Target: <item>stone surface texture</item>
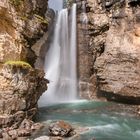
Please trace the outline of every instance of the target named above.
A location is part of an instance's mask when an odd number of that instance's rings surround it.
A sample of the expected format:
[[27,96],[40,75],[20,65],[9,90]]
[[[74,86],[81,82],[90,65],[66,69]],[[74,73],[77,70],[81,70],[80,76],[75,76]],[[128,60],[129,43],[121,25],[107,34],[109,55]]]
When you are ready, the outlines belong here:
[[[85,0],[81,1],[77,1],[79,13],[78,14],[78,24],[79,40],[78,49],[80,50],[79,55],[79,69],[80,89],[82,98],[95,99],[103,99],[102,96],[109,100],[134,104],[140,104],[140,17],[140,2],[137,0],[120,0],[122,1],[114,0]],[[83,14],[84,11],[88,19],[87,24],[83,24],[80,20],[80,18]],[[85,3],[85,11],[81,3]],[[83,26],[87,26],[85,27],[81,28]]]
[[46,31],[48,31],[48,25],[50,22],[50,18],[48,15],[46,18],[46,13],[48,9],[48,0],[22,0],[18,1],[10,0],[3,0],[1,1],[0,2],[0,21],[1,19],[0,26],[0,63],[3,63],[9,60],[24,60],[29,62],[30,64],[34,65],[35,61],[37,57],[34,50],[30,48],[43,36]]
[[36,70],[32,68],[21,66],[5,64],[0,72],[0,122],[0,126],[2,135],[0,136],[4,139],[8,139],[5,137],[7,137],[11,140],[15,139],[18,137],[30,136],[32,131],[37,130],[41,128],[41,125],[33,122],[31,121],[37,112],[37,102],[42,93],[47,90],[47,85],[48,81],[44,78],[44,74],[45,73],[40,70]]
[[[34,125],[34,123],[31,124],[30,127],[20,128],[26,118],[29,123],[37,111],[37,102],[39,98],[46,89],[47,91],[47,85],[48,81],[44,79],[44,71],[40,70],[34,68],[34,64],[36,60],[40,54],[41,47],[37,50],[31,47],[48,32],[48,26],[50,22],[51,15],[47,14],[48,12],[48,0],[1,0],[0,3],[0,138],[2,137],[6,140],[10,139],[10,140],[14,139],[19,136],[30,135],[31,131],[40,127],[38,124]],[[25,61],[32,65],[32,68],[22,66],[18,65],[5,65],[5,62],[10,61],[17,61],[15,60],[21,61]]]
[[46,89],[47,91],[47,81],[48,80],[44,79],[44,74],[43,72],[39,70],[35,70],[31,68],[29,68],[11,65],[5,65],[1,71],[0,74],[0,122],[0,127],[11,127],[13,124],[14,126],[13,127],[18,127],[20,124],[24,119],[25,118],[31,119],[35,114],[37,110],[37,102],[39,98]]
[[57,121],[57,122],[50,124],[49,129],[48,127],[50,135],[53,136],[68,137],[73,135],[74,133],[73,132],[74,130],[70,124],[64,121]]

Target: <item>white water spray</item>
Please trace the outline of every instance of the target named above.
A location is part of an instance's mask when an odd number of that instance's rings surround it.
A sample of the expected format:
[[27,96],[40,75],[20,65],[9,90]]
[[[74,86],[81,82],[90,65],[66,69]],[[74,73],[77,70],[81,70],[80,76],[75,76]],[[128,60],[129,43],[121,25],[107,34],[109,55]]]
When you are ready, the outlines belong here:
[[82,12],[80,18],[80,19],[82,23],[83,24],[87,24],[88,23],[88,19],[86,11],[86,1],[82,1]]
[[77,96],[77,65],[76,61],[77,57],[77,50],[76,45],[77,47],[76,36],[76,4],[73,4],[73,6],[71,10],[71,14],[72,15],[68,16],[68,11],[67,9],[63,9],[58,13],[58,17],[56,23],[53,40],[48,51],[46,55],[45,66],[45,70],[46,74],[45,78],[49,80],[50,82],[48,86],[48,89],[39,100],[39,106],[45,106],[48,104],[50,104],[62,102],[67,102],[73,100],[75,100]]

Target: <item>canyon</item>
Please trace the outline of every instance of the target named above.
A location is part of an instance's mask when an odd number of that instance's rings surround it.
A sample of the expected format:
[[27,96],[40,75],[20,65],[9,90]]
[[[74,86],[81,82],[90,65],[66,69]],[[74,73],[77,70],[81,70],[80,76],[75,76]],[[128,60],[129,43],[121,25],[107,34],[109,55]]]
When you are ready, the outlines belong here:
[[[73,3],[77,3],[77,63],[78,93],[80,99],[84,99],[98,101],[114,101],[119,103],[132,105],[138,115],[140,112],[140,9],[140,4],[139,0],[73,0],[65,5],[69,10]],[[49,8],[48,4],[48,0],[1,0],[0,3],[0,128],[6,128],[19,129],[24,122],[28,123],[33,119],[37,112],[38,108],[38,101],[40,97],[48,88],[49,80],[44,78],[45,74],[44,67],[45,59],[53,34],[53,28],[55,27],[56,15],[54,10]],[[15,63],[16,61],[24,63],[19,64]],[[6,63],[10,61],[14,63]],[[28,62],[25,65],[24,62]],[[33,126],[33,122],[30,126]],[[0,138],[1,136],[1,130],[0,132]]]

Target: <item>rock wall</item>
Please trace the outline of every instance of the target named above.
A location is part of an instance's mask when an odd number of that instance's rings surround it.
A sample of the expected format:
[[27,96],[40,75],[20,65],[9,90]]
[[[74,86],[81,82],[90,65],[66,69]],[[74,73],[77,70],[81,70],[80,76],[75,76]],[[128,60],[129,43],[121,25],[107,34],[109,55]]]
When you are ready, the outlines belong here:
[[[84,98],[93,99],[98,99],[104,97],[110,100],[127,103],[136,104],[140,104],[140,51],[140,9],[139,11],[140,6],[140,2],[137,0],[93,0],[85,0],[86,9],[86,13],[88,17],[88,21],[86,34],[81,35],[79,34],[80,46],[79,44],[80,52],[79,63],[84,63],[79,67],[80,75],[80,82],[84,84],[81,89],[81,96],[84,96]],[[80,7],[81,1],[77,1],[79,8],[79,18],[82,14],[82,7]],[[78,22],[80,27],[82,24]],[[83,31],[79,28],[79,32]],[[86,42],[89,42],[86,46],[85,45]],[[90,92],[84,92],[88,90]],[[86,36],[87,41],[85,39]],[[83,50],[80,48],[84,48]]]
[[0,127],[11,127],[18,128],[20,124],[25,118],[28,119],[32,119],[32,117],[36,114],[37,110],[37,102],[39,98],[46,89],[47,91],[47,83],[48,83],[46,79],[44,79],[44,73],[39,70],[38,71],[33,69],[33,68],[28,67],[19,65],[12,65],[14,64],[9,65],[5,64],[0,72],[0,120]]
[[[0,128],[7,127],[18,128],[21,123],[25,118],[30,120],[34,116],[37,111],[37,102],[39,98],[46,89],[47,91],[47,85],[48,81],[44,79],[44,73],[40,70],[34,69],[34,64],[42,47],[38,48],[38,54],[36,54],[36,49],[31,47],[45,34],[47,34],[49,22],[51,21],[50,16],[46,15],[48,8],[48,0],[1,0],[0,3]],[[32,65],[32,68],[27,68],[22,66],[12,65],[5,65],[5,61],[6,62],[10,60],[15,61],[19,60],[25,61]]]
[[33,66],[37,57],[35,53],[31,48],[44,34],[48,29],[48,25],[50,21],[50,17],[45,17],[46,12],[48,8],[48,0],[20,0],[16,1],[12,0],[4,0],[0,1],[0,14],[1,18],[0,27],[0,63],[3,63],[9,60],[23,60],[27,61]]

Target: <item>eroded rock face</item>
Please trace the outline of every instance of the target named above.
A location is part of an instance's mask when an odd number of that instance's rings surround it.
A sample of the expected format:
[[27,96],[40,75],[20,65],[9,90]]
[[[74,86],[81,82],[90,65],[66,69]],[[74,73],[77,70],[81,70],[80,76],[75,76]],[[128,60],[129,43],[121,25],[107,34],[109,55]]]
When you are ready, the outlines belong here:
[[29,0],[17,1],[7,0],[3,0],[1,1],[0,2],[0,14],[1,18],[0,27],[0,63],[3,63],[9,60],[25,60],[29,62],[30,64],[34,65],[34,64],[36,57],[37,57],[35,53],[31,48],[36,42],[36,41],[40,39],[48,29],[48,25],[50,20],[49,18],[45,17],[45,14],[48,9],[48,0]]
[[[17,26],[17,24],[22,24],[22,22],[18,21],[16,18],[16,13],[15,13],[13,8],[11,6],[11,12],[9,9],[10,6],[9,3],[5,0],[2,1],[0,1],[0,15],[1,19],[0,26],[0,63],[2,63],[6,61],[11,59],[14,60],[19,60],[21,56],[22,46],[21,48],[21,43],[18,42],[19,39],[20,41],[20,33],[17,31],[20,30]],[[17,28],[16,30],[16,26]]]
[[43,72],[39,70],[35,70],[31,68],[27,68],[22,66],[10,65],[5,65],[1,71],[0,72],[0,120],[0,127],[11,127],[18,128],[22,121],[26,118],[30,119],[36,114],[37,110],[37,102],[39,98],[46,89],[47,91],[47,81],[44,77],[44,73]]
[[[139,12],[140,5],[139,1],[128,0],[124,1],[124,0],[120,1],[116,0],[102,0],[104,1],[98,0],[93,1],[91,0],[87,0],[85,6],[86,4],[86,12],[88,19],[86,35],[82,35],[85,37],[87,36],[88,43],[86,49],[83,44],[81,45],[86,51],[83,51],[83,55],[87,50],[87,54],[86,57],[90,57],[91,63],[89,66],[89,59],[86,60],[83,65],[80,69],[80,72],[83,77],[87,77],[85,81],[80,75],[80,80],[86,82],[86,84],[80,87],[86,87],[82,90],[89,91],[87,95],[85,91],[83,96],[90,99],[96,99],[94,98],[104,97],[111,100],[128,103],[136,104],[140,104],[140,60],[139,55],[140,57],[140,40],[139,36],[140,20],[139,16],[140,14],[140,10]],[[82,13],[82,7],[79,6],[79,17]],[[82,61],[86,59],[82,59],[78,61]],[[87,66],[84,69],[84,64]],[[87,69],[90,70],[87,74]],[[79,39],[82,41],[83,37]]]

